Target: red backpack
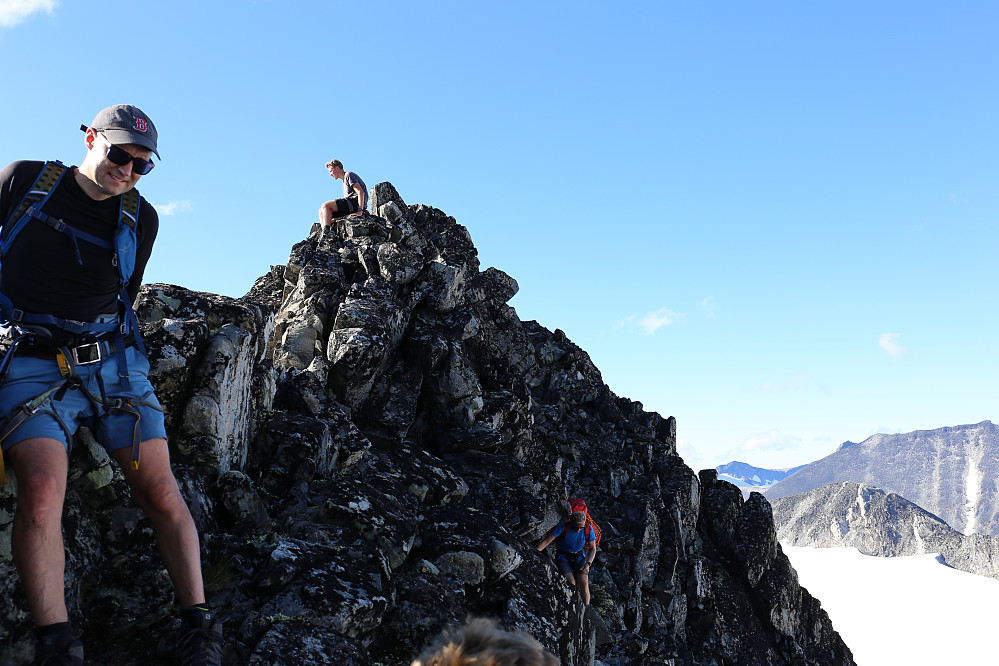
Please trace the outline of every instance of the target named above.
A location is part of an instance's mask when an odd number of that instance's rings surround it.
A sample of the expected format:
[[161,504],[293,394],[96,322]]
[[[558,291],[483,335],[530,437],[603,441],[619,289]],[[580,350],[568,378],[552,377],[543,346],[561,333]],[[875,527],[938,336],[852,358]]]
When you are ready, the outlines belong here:
[[[599,527],[590,515],[585,501],[580,498],[570,498],[569,501],[572,513],[582,511],[586,516],[586,522],[583,528],[592,527],[595,537],[595,546],[599,546],[601,538],[601,531]],[[565,526],[569,528],[571,520],[566,522]]]

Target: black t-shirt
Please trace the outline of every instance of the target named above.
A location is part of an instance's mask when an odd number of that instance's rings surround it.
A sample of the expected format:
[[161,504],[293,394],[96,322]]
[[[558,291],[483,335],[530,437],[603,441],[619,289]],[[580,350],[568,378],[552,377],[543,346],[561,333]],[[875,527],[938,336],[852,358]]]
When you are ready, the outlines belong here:
[[[82,264],[78,261],[72,238],[32,218],[24,227],[0,264],[0,288],[17,308],[36,314],[47,314],[79,321],[92,321],[100,315],[116,312],[120,281],[117,267],[113,263],[114,252],[81,239],[78,243]],[[42,209],[46,214],[61,219],[73,227],[112,243],[117,227],[121,196],[99,201],[93,200],[81,189],[74,176],[74,167],[68,167],[62,179]],[[6,225],[10,216],[42,170],[44,162],[18,161],[0,171],[0,225]],[[149,203],[141,198],[137,234],[138,245],[135,267],[128,286],[129,298],[135,301],[158,229],[158,214]]]

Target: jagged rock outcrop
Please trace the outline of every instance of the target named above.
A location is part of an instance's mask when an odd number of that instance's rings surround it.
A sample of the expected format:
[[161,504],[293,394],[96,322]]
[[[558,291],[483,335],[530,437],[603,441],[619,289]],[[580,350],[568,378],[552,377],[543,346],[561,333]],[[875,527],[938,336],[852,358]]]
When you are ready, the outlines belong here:
[[831,483],[848,482],[864,484],[897,494],[938,516],[959,532],[999,535],[999,489],[994,481],[999,475],[999,428],[988,420],[977,424],[898,434],[877,434],[860,443],[842,447],[834,453],[805,467],[763,493],[771,500],[788,495],[805,493]]
[[[228,664],[405,664],[444,628],[474,614],[497,617],[504,626],[528,631],[566,664],[635,664],[848,665],[854,661],[817,602],[802,587],[777,541],[770,506],[756,493],[745,502],[739,490],[708,472],[696,477],[676,453],[675,422],[611,392],[587,354],[563,334],[520,319],[508,303],[518,284],[498,269],[481,270],[468,231],[436,208],[407,204],[384,182],[372,189],[372,215],[343,219],[324,235],[317,229],[293,248],[287,265],[271,269],[241,300],[197,293],[168,285],[147,285],[138,302],[151,351],[153,374],[167,411],[176,471],[202,533],[207,592],[226,620]],[[84,628],[88,656],[97,664],[164,663],[173,621],[170,583],[157,557],[148,525],[104,455],[83,436],[73,455],[66,524],[70,613]],[[588,613],[535,543],[566,514],[568,496],[585,496],[604,533],[601,551],[592,575],[593,606]],[[4,596],[2,660],[21,664],[30,647],[28,616],[9,559],[9,534],[13,497],[9,488],[0,492],[0,579]]]
[[953,529],[942,520],[899,495],[861,484],[851,483],[836,483],[802,494],[782,497],[771,501],[779,541],[788,546],[852,547],[869,556],[890,557],[939,553],[946,564],[956,569],[999,579],[999,538],[978,534],[966,536]]

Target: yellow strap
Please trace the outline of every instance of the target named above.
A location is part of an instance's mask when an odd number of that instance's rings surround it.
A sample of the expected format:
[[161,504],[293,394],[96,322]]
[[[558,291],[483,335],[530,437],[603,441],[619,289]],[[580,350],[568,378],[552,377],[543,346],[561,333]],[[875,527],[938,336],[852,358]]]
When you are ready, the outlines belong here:
[[126,398],[122,400],[122,406],[117,409],[134,415],[136,420],[133,429],[132,458],[130,465],[131,469],[135,470],[139,469],[141,444],[140,437],[141,432],[140,427],[141,415],[137,407],[132,404],[130,399]]
[[[140,454],[141,449],[140,444],[140,424],[141,416],[137,409],[135,409],[136,422],[133,431],[133,458],[131,462],[131,466],[133,470],[139,470]],[[132,406],[130,402],[126,402],[130,407]]]
[[56,353],[56,358],[59,369],[62,376],[67,377],[71,375],[71,369],[69,361],[67,357],[60,351]]

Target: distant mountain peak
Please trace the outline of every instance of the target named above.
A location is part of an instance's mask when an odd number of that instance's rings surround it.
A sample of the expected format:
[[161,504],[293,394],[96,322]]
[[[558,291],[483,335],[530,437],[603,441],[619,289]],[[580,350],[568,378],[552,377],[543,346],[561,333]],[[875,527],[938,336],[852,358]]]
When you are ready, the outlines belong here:
[[794,468],[772,469],[762,468],[738,461],[733,461],[716,468],[721,479],[742,487],[757,489],[769,488],[804,466],[799,466]]
[[772,501],[783,496],[808,492],[835,482],[852,482],[882,488],[888,493],[895,493],[939,516],[953,528],[964,533],[976,532],[999,536],[999,493],[993,480],[999,477],[999,429],[990,420],[977,423],[904,433],[874,435],[859,443],[846,442],[834,453],[801,469],[795,474],[777,482],[763,493]]
[[852,547],[867,555],[883,557],[907,556],[939,553],[945,563],[957,569],[999,579],[999,538],[980,535],[966,536],[955,530],[939,517],[899,495],[866,484],[838,481],[801,494],[790,495],[770,500],[779,541],[786,546],[837,547]]

